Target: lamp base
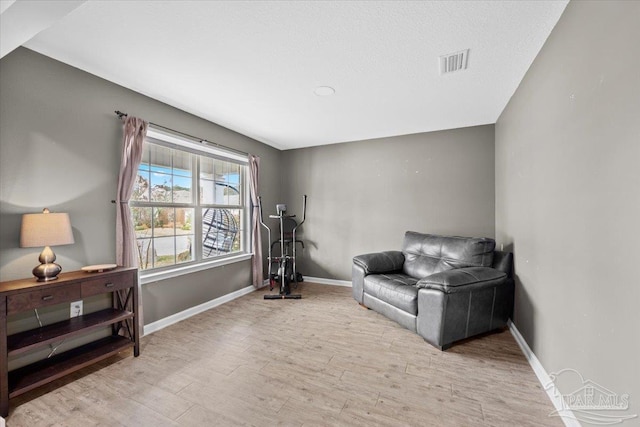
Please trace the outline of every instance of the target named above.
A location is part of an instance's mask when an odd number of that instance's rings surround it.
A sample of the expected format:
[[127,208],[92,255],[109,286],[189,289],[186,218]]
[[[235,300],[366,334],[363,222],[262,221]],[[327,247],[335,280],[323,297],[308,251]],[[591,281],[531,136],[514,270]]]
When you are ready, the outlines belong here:
[[38,278],[37,282],[47,282],[51,281],[56,280],[58,275],[62,270],[61,266],[55,263],[42,263],[34,268],[32,272],[34,276]]

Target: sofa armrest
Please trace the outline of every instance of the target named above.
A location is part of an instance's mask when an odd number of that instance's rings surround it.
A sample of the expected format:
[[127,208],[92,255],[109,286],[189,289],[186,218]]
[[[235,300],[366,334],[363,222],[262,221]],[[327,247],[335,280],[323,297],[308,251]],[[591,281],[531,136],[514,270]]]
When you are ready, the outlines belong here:
[[353,263],[363,269],[366,274],[386,273],[401,270],[405,260],[403,253],[399,251],[384,251],[386,252],[373,253],[360,255],[353,258]]
[[424,278],[417,282],[416,286],[419,288],[439,290],[447,294],[461,292],[465,292],[503,284],[507,282],[507,274],[494,268],[486,267],[465,267],[467,268],[453,269],[433,274]]

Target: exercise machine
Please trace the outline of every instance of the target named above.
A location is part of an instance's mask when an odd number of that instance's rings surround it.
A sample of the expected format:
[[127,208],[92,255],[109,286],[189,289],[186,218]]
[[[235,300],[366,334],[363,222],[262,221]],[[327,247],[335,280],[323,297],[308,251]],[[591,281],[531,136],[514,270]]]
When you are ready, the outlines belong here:
[[[279,287],[279,294],[268,294],[264,295],[264,299],[301,299],[301,294],[291,294],[291,283],[297,289],[299,278],[296,266],[296,246],[300,243],[304,249],[304,242],[296,239],[296,232],[302,226],[306,219],[306,204],[307,196],[303,195],[303,220],[298,224],[295,220],[296,215],[287,215],[287,208],[285,204],[276,204],[276,215],[269,215],[269,218],[279,220],[279,239],[272,243],[271,236],[271,228],[263,222],[262,200],[259,196],[259,206],[260,222],[263,227],[267,229],[269,245],[267,261],[268,261],[268,271],[270,292],[278,283]],[[272,248],[279,243],[280,249],[280,256],[273,256]],[[274,265],[277,269],[273,271]],[[292,254],[289,253],[292,247]]]

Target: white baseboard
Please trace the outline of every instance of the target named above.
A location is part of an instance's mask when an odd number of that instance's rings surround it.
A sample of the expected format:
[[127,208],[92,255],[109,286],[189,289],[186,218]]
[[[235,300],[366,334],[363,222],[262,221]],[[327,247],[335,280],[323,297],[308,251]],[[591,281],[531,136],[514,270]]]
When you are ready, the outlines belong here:
[[560,416],[566,427],[580,427],[581,425],[571,410],[564,407],[562,399],[562,394],[556,388],[549,375],[535,355],[527,343],[511,320],[508,320],[508,326],[510,331],[522,351],[552,403]]
[[143,336],[150,334],[171,325],[205,311],[218,306],[255,291],[256,290],[254,286],[248,286],[204,303],[174,314],[144,326],[144,331]]
[[320,284],[337,286],[352,287],[352,283],[349,281],[331,279],[321,278],[316,277],[304,276],[304,281],[314,283]]

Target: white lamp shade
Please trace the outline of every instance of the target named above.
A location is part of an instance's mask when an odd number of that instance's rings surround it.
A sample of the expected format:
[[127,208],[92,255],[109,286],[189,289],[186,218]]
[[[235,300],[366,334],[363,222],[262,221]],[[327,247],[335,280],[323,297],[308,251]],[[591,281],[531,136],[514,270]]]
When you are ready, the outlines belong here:
[[72,229],[69,217],[67,213],[46,213],[28,214],[24,214],[22,219],[20,247],[37,247],[73,244],[74,240]]

